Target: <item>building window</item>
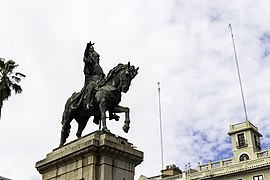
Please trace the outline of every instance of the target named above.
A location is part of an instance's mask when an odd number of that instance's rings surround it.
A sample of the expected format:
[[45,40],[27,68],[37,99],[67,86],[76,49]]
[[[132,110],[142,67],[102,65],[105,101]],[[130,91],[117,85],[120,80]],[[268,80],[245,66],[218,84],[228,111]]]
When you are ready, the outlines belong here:
[[259,175],[257,176],[253,176],[253,180],[263,180],[263,175]]
[[258,144],[257,140],[257,136],[255,134],[254,137],[254,141],[256,146]]
[[254,137],[255,146],[261,150],[261,146],[257,136],[255,134]]
[[245,138],[244,133],[239,133],[241,134],[237,134],[238,142],[237,146],[238,148],[247,147],[247,144]]
[[248,155],[244,153],[245,154],[242,154],[239,158],[240,163],[242,161],[244,161],[249,160],[249,156]]

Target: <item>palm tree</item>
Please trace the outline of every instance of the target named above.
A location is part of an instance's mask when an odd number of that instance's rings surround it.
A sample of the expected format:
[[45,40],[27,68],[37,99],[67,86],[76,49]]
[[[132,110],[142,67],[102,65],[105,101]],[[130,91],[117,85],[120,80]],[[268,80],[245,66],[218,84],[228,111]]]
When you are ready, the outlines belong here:
[[22,89],[20,85],[17,84],[21,81],[21,77],[25,77],[25,75],[21,73],[17,72],[13,72],[13,71],[18,65],[12,60],[5,61],[5,59],[4,58],[0,58],[0,120],[1,118],[1,112],[3,104],[3,101],[8,100],[8,99],[11,95],[11,91],[14,90],[15,93],[21,93],[22,91]]

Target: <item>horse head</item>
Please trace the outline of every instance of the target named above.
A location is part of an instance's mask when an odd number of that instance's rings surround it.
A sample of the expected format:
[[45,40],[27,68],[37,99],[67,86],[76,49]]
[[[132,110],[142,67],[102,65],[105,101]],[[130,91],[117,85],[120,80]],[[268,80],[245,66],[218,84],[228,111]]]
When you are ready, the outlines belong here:
[[129,89],[132,79],[137,75],[138,71],[139,68],[134,69],[136,68],[132,65],[131,67],[130,62],[127,63],[129,64],[127,64],[125,69],[123,71],[121,76],[120,74],[120,83],[118,89],[122,92],[126,93]]
[[133,78],[138,74],[138,69],[140,68],[136,68],[132,65],[131,67],[130,62],[127,63],[129,64],[119,64],[114,68],[110,71],[107,77],[107,79],[111,79],[113,82],[114,87],[120,91],[126,93],[129,89],[129,87]]

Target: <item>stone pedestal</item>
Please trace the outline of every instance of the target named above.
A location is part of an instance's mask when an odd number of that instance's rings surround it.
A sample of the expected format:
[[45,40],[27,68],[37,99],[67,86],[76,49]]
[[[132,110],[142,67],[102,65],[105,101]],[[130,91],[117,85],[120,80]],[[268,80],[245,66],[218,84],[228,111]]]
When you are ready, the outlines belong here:
[[135,167],[143,161],[143,152],[136,150],[134,146],[125,139],[108,133],[104,133],[100,131],[97,131],[67,144],[59,148],[53,150],[51,153],[47,154],[46,158],[36,163],[36,167],[40,174],[42,174],[42,180],[134,180]]

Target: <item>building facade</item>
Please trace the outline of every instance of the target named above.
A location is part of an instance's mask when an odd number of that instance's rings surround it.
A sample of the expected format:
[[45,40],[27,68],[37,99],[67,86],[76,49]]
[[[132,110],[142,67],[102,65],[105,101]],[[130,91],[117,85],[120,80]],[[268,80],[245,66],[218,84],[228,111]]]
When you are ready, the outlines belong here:
[[168,166],[167,165],[166,169],[161,171],[161,175],[147,178],[148,177],[141,176],[139,180],[201,180],[205,179],[226,180],[270,180],[270,145],[267,150],[262,150],[261,145],[260,139],[262,136],[259,132],[257,127],[253,125],[250,121],[245,121],[245,122],[233,125],[230,125],[230,129],[228,134],[231,138],[232,146],[233,157],[229,159],[222,159],[222,158],[218,161],[213,162],[211,161],[205,164],[198,163],[198,167],[196,170],[190,169],[186,171],[182,171],[174,165]]

